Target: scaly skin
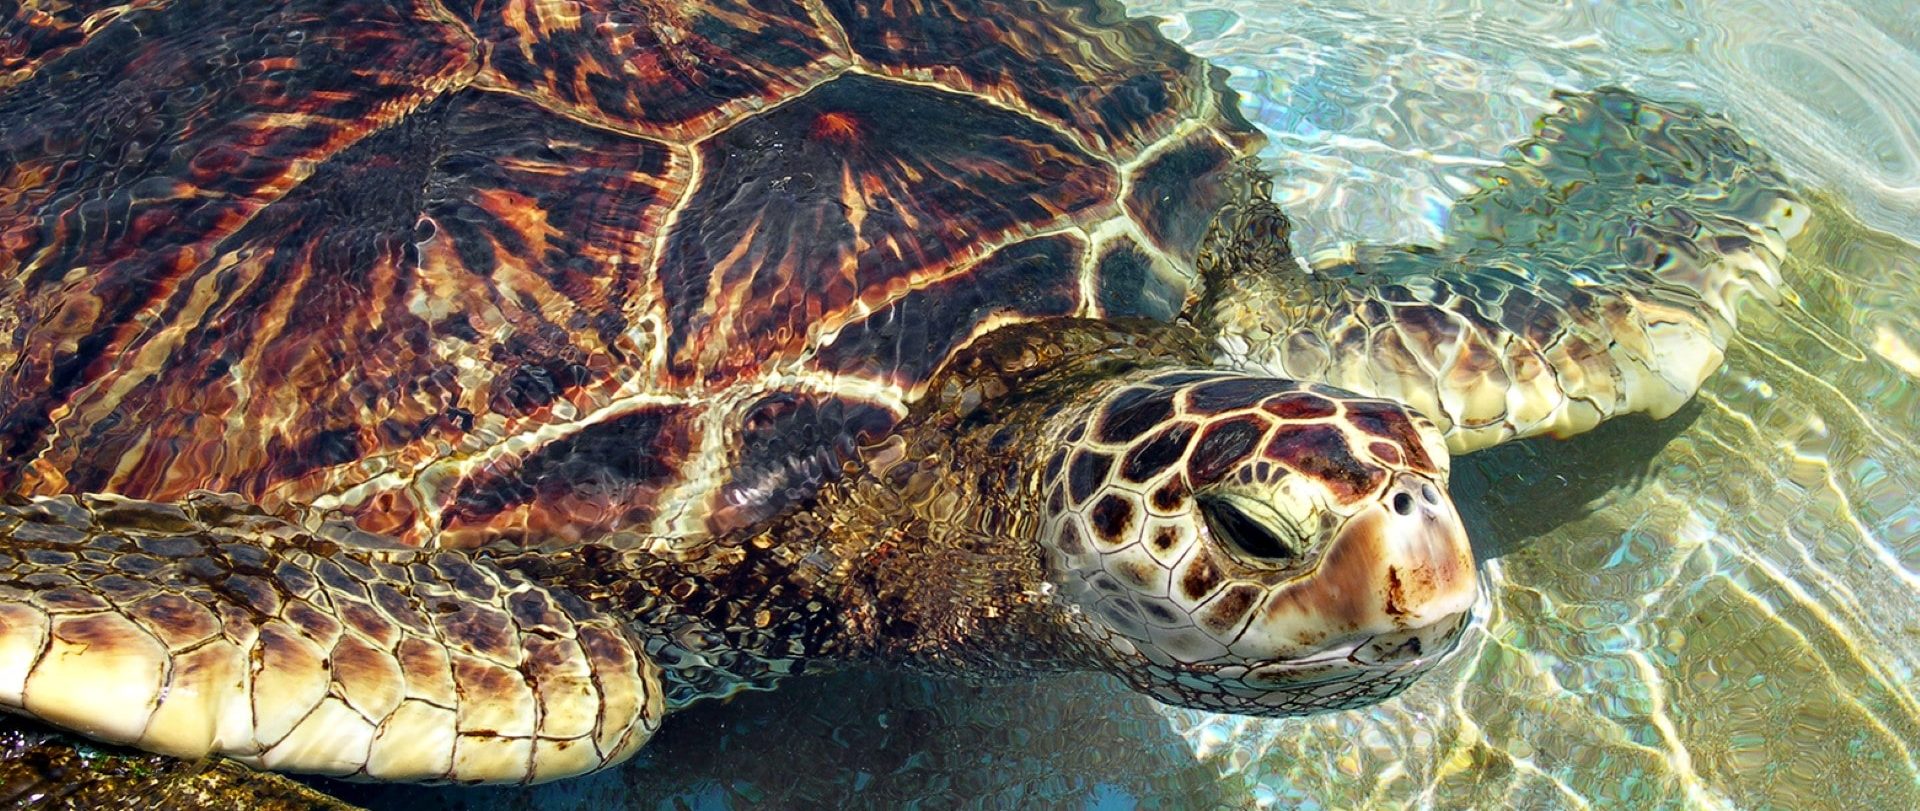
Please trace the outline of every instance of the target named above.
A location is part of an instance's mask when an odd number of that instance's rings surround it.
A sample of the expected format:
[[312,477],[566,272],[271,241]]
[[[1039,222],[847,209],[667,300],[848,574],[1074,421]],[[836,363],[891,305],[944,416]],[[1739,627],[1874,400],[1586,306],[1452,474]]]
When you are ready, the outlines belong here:
[[176,506],[103,497],[56,497],[0,508],[0,704],[97,739],[191,759],[218,753],[253,766],[380,780],[503,782],[545,780],[587,771],[626,758],[650,737],[662,713],[657,671],[634,647],[624,627],[575,600],[459,552],[406,549],[336,525],[310,530],[210,494]]
[[1481,189],[1453,205],[1444,243],[1432,248],[1362,246],[1351,259],[1310,269],[1274,256],[1274,234],[1287,230],[1261,175],[1254,178],[1250,195],[1219,218],[1202,265],[1210,291],[1198,310],[1225,366],[1327,384],[1408,404],[1441,427],[1454,454],[1534,435],[1568,436],[1625,413],[1666,417],[1685,404],[1720,363],[1745,296],[1775,301],[1787,242],[1804,227],[1809,212],[1770,159],[1715,117],[1652,102],[1615,89],[1560,97],[1563,107],[1540,121],[1534,137],[1511,147],[1508,162],[1477,177]]

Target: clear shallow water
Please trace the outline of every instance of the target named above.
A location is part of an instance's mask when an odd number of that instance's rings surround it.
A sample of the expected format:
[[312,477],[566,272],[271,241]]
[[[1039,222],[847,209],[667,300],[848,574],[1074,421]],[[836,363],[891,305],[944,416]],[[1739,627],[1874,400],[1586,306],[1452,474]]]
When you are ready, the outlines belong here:
[[1784,272],[1794,297],[1785,307],[1751,306],[1725,366],[1694,405],[1669,422],[1622,421],[1576,441],[1530,443],[1460,459],[1454,490],[1488,562],[1491,597],[1463,656],[1401,698],[1371,710],[1282,722],[1165,709],[1097,678],[974,687],[865,673],[809,682],[678,715],[630,768],[530,791],[394,789],[356,799],[414,806],[739,808],[754,807],[1163,807],[1920,808],[1920,444],[1920,149],[1920,21],[1904,1],[1676,3],[1629,14],[1608,3],[1203,3],[1156,0],[1134,8],[1166,18],[1168,33],[1232,71],[1250,115],[1274,136],[1268,155],[1307,254],[1337,250],[1343,242],[1430,240],[1460,178],[1492,160],[1547,106],[1550,90],[1614,84],[1723,111],[1823,198]]

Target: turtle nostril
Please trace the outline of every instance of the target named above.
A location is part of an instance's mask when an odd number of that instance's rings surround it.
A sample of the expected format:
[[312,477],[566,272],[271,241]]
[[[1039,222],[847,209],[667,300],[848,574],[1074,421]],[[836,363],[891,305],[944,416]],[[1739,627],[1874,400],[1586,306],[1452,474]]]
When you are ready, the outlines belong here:
[[1404,516],[1408,516],[1412,515],[1414,508],[1414,502],[1412,497],[1406,492],[1400,492],[1395,494],[1392,500],[1392,505],[1395,512]]

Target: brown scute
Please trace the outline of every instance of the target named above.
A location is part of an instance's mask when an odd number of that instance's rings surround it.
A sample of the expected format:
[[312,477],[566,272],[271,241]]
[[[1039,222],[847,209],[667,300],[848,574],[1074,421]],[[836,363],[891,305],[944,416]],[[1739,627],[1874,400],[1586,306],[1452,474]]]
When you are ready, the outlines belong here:
[[1089,514],[1094,530],[1104,540],[1111,544],[1123,541],[1138,519],[1133,505],[1119,495],[1107,494],[1099,500]]
[[1204,550],[1188,565],[1180,579],[1179,587],[1183,596],[1190,601],[1197,601],[1205,597],[1218,587],[1224,578],[1212,555]]
[[482,571],[462,556],[454,554],[435,554],[427,560],[438,579],[450,584],[460,598],[468,602],[493,602],[496,598],[499,589]]
[[[51,624],[51,635],[68,646],[83,651],[96,647],[108,651],[124,651],[141,647],[153,641],[136,626],[118,614],[104,612],[80,616],[56,617]],[[164,663],[156,659],[153,664],[157,676]]]
[[1113,458],[1106,454],[1083,449],[1075,453],[1069,466],[1067,482],[1070,499],[1076,505],[1084,504],[1104,482],[1111,468]]
[[1390,402],[1373,400],[1347,401],[1345,418],[1351,424],[1365,433],[1389,440],[1404,451],[1406,465],[1425,472],[1436,472],[1438,469],[1426,452],[1417,430],[1404,407]]
[[1256,450],[1268,427],[1264,421],[1254,417],[1240,417],[1208,425],[1188,460],[1187,470],[1194,487],[1200,487],[1217,482],[1230,470]]
[[[263,579],[243,574],[232,574],[217,583],[217,589],[233,603],[250,610],[257,616],[266,617],[279,615],[283,604],[279,592],[268,582]],[[194,571],[192,564],[202,563],[205,559],[201,558],[190,562],[188,571]]]
[[1186,483],[1176,477],[1170,479],[1151,494],[1151,503],[1154,508],[1164,513],[1171,513],[1184,505],[1188,490]]
[[336,639],[344,628],[331,611],[307,601],[287,599],[284,603],[285,607],[280,613],[280,618],[300,628],[303,633],[310,638],[321,642]]
[[515,625],[522,630],[559,636],[571,631],[571,623],[545,590],[527,590],[506,596],[506,605]]
[[1265,454],[1301,474],[1313,478],[1326,486],[1342,502],[1351,502],[1374,492],[1385,478],[1385,471],[1378,466],[1361,461],[1352,452],[1343,433],[1329,425],[1311,424],[1282,424],[1265,449]]
[[375,605],[380,608],[384,615],[409,631],[416,634],[428,632],[429,626],[427,619],[418,606],[392,584],[381,582],[370,585],[370,594]]
[[[669,362],[674,375],[725,380],[794,356],[822,325],[881,304],[913,284],[927,282],[1008,235],[1067,221],[1111,200],[1119,184],[1114,170],[1040,123],[965,96],[863,75],[846,75],[814,89],[803,97],[734,125],[698,146],[703,177],[668,239],[658,272],[666,306]],[[811,127],[820,114],[840,112],[864,122],[858,147],[811,137]]]
[[927,382],[962,344],[974,336],[990,318],[1000,323],[1072,315],[1080,306],[1078,270],[1084,248],[1080,237],[1063,234],[1015,243],[986,256],[965,273],[907,292],[904,296],[842,329],[832,342],[818,348],[815,364],[832,372],[890,379],[909,391]]
[[177,594],[161,593],[126,608],[127,614],[153,633],[171,649],[177,649],[212,636],[221,630],[218,619],[207,609]]
[[1142,317],[1169,322],[1184,309],[1188,286],[1181,281],[1167,279],[1157,272],[1151,258],[1129,239],[1120,239],[1105,248],[1097,264],[1094,290],[1100,313],[1109,318]]
[[1422,303],[1396,307],[1393,313],[1393,321],[1407,338],[1426,354],[1432,354],[1441,348],[1452,344],[1460,338],[1462,325],[1459,319],[1436,306]]
[[1289,392],[1272,397],[1263,402],[1262,406],[1266,411],[1284,419],[1312,419],[1329,417],[1338,412],[1338,408],[1335,403],[1318,395],[1305,392]]
[[399,628],[372,605],[354,600],[342,599],[334,602],[342,623],[384,648],[391,649],[399,640]]
[[1087,551],[1082,534],[1074,522],[1066,522],[1061,525],[1056,538],[1056,545],[1060,552],[1070,555],[1081,555]]
[[65,612],[72,613],[105,609],[110,606],[107,602],[87,588],[79,586],[68,586],[41,591],[34,595],[34,602],[49,612]]
[[1262,588],[1248,583],[1235,583],[1197,612],[1197,618],[1202,627],[1219,636],[1230,632],[1245,620],[1262,594]]
[[340,685],[349,702],[371,717],[378,718],[391,711],[399,702],[405,686],[399,683],[402,676],[398,665],[389,653],[349,635],[341,638],[328,653],[328,665],[334,681]]
[[[92,566],[87,566],[88,574],[91,584],[95,590],[109,600],[117,604],[128,604],[151,594],[152,586],[117,574],[98,577]],[[63,567],[73,566],[79,559],[68,553],[58,552],[45,556],[38,554],[46,550],[31,550],[24,556],[28,561],[37,565]]]
[[1063,448],[1050,455],[1043,470],[1042,481],[1050,484],[1056,482],[1065,468],[1067,456],[1067,451]]
[[1392,465],[1398,465],[1402,463],[1403,456],[1397,445],[1385,442],[1371,442],[1368,447],[1369,451],[1383,462]]
[[[1489,341],[1485,333],[1469,330],[1462,334],[1457,359],[1447,374],[1447,388],[1455,392],[1473,391],[1472,387],[1483,386],[1496,391],[1508,391],[1513,384],[1500,353]],[[1467,409],[1461,409],[1462,413],[1453,416],[1460,425],[1486,426],[1497,423],[1506,416],[1506,404],[1501,402],[1497,411],[1486,413],[1473,413]]]
[[582,428],[536,449],[520,461],[508,461],[466,479],[443,515],[443,544],[510,540],[525,544],[565,542],[596,536],[620,527],[644,525],[656,514],[660,493],[678,480],[679,468],[697,445],[694,423],[698,410],[679,407],[647,407]]
[[1201,415],[1215,415],[1223,412],[1254,407],[1267,397],[1293,391],[1298,385],[1290,381],[1271,378],[1247,377],[1237,377],[1202,384],[1189,390],[1186,395],[1186,402],[1189,412]]
[[708,527],[718,533],[744,527],[781,513],[795,505],[809,503],[822,487],[841,478],[844,465],[856,458],[858,447],[884,435],[897,422],[895,414],[882,406],[853,399],[794,392],[772,392],[751,403],[742,411],[733,457],[726,473],[728,481],[715,491]]
[[1171,416],[1176,389],[1133,387],[1122,391],[1107,403],[1099,419],[1095,436],[1099,441],[1111,444],[1128,442],[1163,423]]
[[514,663],[518,656],[516,632],[507,614],[485,604],[455,603],[444,607],[443,611],[433,617],[437,630],[443,639],[458,640],[460,647],[495,660]]
[[[1081,138],[1123,159],[1169,132],[1181,114],[1198,108],[1201,95],[1213,93],[1198,59],[1160,35],[1152,21],[1126,18],[1120,6],[1096,0],[1062,0],[1040,8],[1028,0],[908,0],[886,3],[828,0],[827,7],[846,31],[853,50],[884,72],[906,76],[936,76],[960,88],[986,93],[1075,132]],[[1219,106],[1233,109],[1230,99]],[[1235,112],[1232,121],[1244,127]]]
[[441,707],[451,708],[458,703],[458,698],[450,679],[447,651],[437,644],[427,641],[431,634],[424,628],[410,628],[410,635],[402,639],[395,649],[395,659],[402,672],[409,694],[420,698]]
[[1162,552],[1172,549],[1179,539],[1178,533],[1171,527],[1160,527],[1149,539],[1149,544],[1154,550]]
[[1171,609],[1157,600],[1145,602],[1141,607],[1142,611],[1146,613],[1151,620],[1163,625],[1173,625],[1179,622],[1181,618]]
[[[303,569],[294,568],[297,577],[317,578],[319,583],[337,591],[356,592],[364,588],[361,581],[350,574],[336,561],[322,559],[312,567],[311,573]],[[276,580],[280,574],[276,571]]]
[[1121,469],[1123,477],[1132,482],[1146,482],[1180,461],[1195,432],[1193,424],[1181,422],[1170,426],[1157,433],[1148,441],[1133,448],[1126,456]]
[[836,49],[832,34],[815,20],[802,0],[705,0],[699,3],[602,0],[572,0],[561,14],[516,3],[454,3],[447,6],[481,41],[488,66],[478,81],[526,95],[589,122],[656,137],[693,140],[735,114],[772,103],[831,74],[846,60]]
[[1152,584],[1157,567],[1152,563],[1136,560],[1130,560],[1119,563],[1116,567],[1115,575],[1121,581],[1138,589],[1148,589]]
[[1203,134],[1161,154],[1135,170],[1126,204],[1129,211],[1142,222],[1149,238],[1163,250],[1185,263],[1194,261],[1215,214],[1239,190],[1235,188],[1234,153],[1210,136]]
[[[172,441],[151,443],[186,467],[208,464],[206,447],[228,438],[224,429],[194,424],[192,415],[231,401],[226,391],[204,390],[212,377],[182,373],[168,396],[140,395],[156,401],[146,414],[119,414],[88,425],[74,422],[103,416],[80,407],[57,429],[48,419],[72,396],[99,397],[111,388],[101,378],[125,373],[137,346],[165,339],[153,324],[171,324],[214,262],[205,262],[261,205],[277,199],[306,171],[448,86],[468,64],[467,44],[428,4],[358,0],[261,3],[234,1],[203,4],[195,14],[164,8],[129,11],[0,96],[0,267],[16,282],[1,305],[26,332],[6,339],[19,350],[0,379],[0,490],[30,490],[36,484],[25,471],[50,437],[59,444],[43,458],[70,477],[67,489],[98,490],[149,429]],[[111,489],[133,493],[156,488],[156,481],[144,479]],[[202,367],[225,361],[217,352],[191,353]],[[75,283],[67,278],[76,267],[90,271]],[[263,36],[256,32],[292,32],[303,37]],[[19,42],[8,27],[8,53]]]

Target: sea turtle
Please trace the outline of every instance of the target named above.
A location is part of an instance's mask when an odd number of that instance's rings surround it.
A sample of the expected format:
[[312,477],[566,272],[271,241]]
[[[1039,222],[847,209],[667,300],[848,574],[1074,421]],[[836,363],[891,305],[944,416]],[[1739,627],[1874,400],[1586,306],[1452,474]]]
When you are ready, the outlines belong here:
[[1571,95],[1452,209],[1439,247],[1370,248],[1313,268],[1297,259],[1254,154],[1261,143],[1219,74],[1107,0],[701,0],[697,1],[140,0],[11,8],[0,55],[0,586],[0,706],[88,736],[185,758],[219,754],[259,767],[379,780],[537,782],[607,767],[640,748],[668,709],[833,666],[875,664],[973,676],[1102,669],[1171,704],[1275,717],[1363,705],[1397,693],[1455,645],[1476,597],[1475,559],[1446,491],[1449,454],[1538,434],[1568,435],[1624,412],[1672,413],[1719,363],[1742,290],[1772,294],[1785,245],[1807,216],[1771,162],[1714,118],[1612,89]]

